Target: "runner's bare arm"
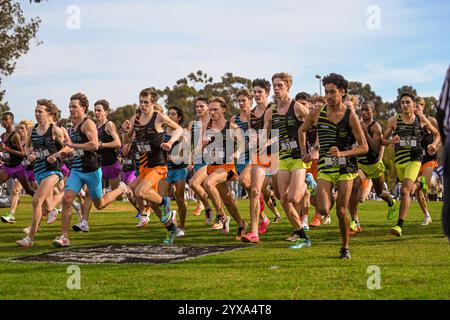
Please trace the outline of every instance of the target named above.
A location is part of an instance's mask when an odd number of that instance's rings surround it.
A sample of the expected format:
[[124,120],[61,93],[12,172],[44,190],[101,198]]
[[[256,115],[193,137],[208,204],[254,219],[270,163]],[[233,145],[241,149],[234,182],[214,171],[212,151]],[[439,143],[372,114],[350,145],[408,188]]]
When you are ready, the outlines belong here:
[[102,148],[113,149],[117,149],[121,147],[121,141],[117,131],[117,129],[114,123],[110,121],[106,124],[105,130],[111,137],[112,135],[113,140],[112,142],[104,143],[102,143]]

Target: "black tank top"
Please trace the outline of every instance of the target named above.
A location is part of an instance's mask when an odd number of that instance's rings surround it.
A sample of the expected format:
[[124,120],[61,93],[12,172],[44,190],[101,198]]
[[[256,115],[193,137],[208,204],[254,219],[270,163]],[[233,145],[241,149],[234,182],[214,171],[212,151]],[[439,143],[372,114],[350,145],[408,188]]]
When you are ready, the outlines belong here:
[[234,163],[234,159],[231,157],[234,152],[234,140],[231,134],[230,125],[230,121],[227,121],[223,129],[219,132],[212,129],[212,120],[210,120],[206,134],[210,141],[204,150],[204,157],[207,161],[209,165],[215,165],[230,164]]
[[[100,158],[100,162],[102,166],[107,166],[112,165],[117,162],[117,151],[116,149],[108,148],[100,148],[98,152]],[[113,137],[106,132],[106,125],[111,121],[107,121],[105,124],[100,127],[97,128],[98,132],[98,136],[99,142],[106,143],[112,142],[114,141]]]
[[[5,165],[9,167],[15,168],[21,164],[24,158],[8,152],[3,152],[3,156],[2,159]],[[7,134],[8,133],[3,133],[2,136],[2,140],[8,148],[13,149],[11,150],[19,151],[19,149],[14,145],[13,140],[14,135],[18,134],[17,132],[13,131],[8,137],[5,142],[5,138]]]
[[[263,130],[264,128],[264,120],[266,112],[273,106],[273,103],[269,103],[269,104],[265,109],[263,113],[260,117],[257,117],[253,110],[250,114],[250,125],[251,129],[256,131],[255,134],[259,134],[259,130]],[[259,139],[258,138],[256,150],[258,154],[259,153],[260,147]],[[267,156],[271,154],[271,148],[272,147],[268,146],[266,152]],[[267,140],[271,139],[270,138],[270,130],[267,134]],[[264,141],[265,144],[268,141]]]
[[[71,167],[71,169],[80,172],[92,172],[98,170],[100,166],[97,152],[81,150],[82,149],[74,149],[74,155]],[[82,126],[87,119],[86,117],[77,127],[76,129],[71,131],[70,136],[71,139],[74,144],[83,144],[89,141],[87,137],[81,130]]]
[[[358,163],[360,163],[364,165],[371,165],[377,163],[379,160],[380,154],[375,152],[372,148],[368,142],[368,151],[365,155],[359,156],[357,158]],[[372,127],[378,122],[374,120],[368,127],[368,133],[370,137],[373,137]]]
[[395,144],[394,148],[395,152],[395,162],[399,164],[403,164],[409,162],[418,161],[422,161],[423,156],[422,151],[421,140],[422,142],[423,129],[421,128],[420,119],[417,115],[415,119],[412,124],[407,124],[402,120],[401,113],[397,117],[397,123],[396,128],[393,133],[393,136],[398,135],[400,138],[400,143]]
[[38,135],[37,130],[38,124],[36,124],[32,130],[32,134],[31,137],[33,149],[35,153],[36,157],[34,164],[34,169],[35,173],[42,173],[52,171],[60,171],[60,160],[53,164],[49,163],[46,159],[51,155],[58,151],[62,148],[58,142],[53,139],[52,132],[53,128],[53,124],[50,125],[48,129],[43,135]]
[[352,129],[350,126],[350,118],[351,110],[347,109],[341,121],[337,124],[330,121],[327,116],[327,106],[325,105],[321,110],[317,125],[320,149],[319,154],[319,158],[318,171],[328,174],[339,173],[339,174],[352,173],[357,172],[357,161],[355,157],[338,158],[329,156],[328,153],[331,147],[336,146],[341,151],[346,151],[353,148],[353,142],[355,139],[352,133]]
[[295,100],[293,100],[290,105],[288,110],[286,114],[282,115],[278,113],[278,109],[276,106],[273,110],[272,119],[272,128],[279,131],[279,155],[280,159],[285,159],[289,158],[296,159],[300,159],[301,157],[299,145],[298,134],[298,130],[303,123],[303,122],[298,119],[295,113]]
[[155,126],[157,116],[157,112],[153,112],[153,114],[150,120],[147,125],[139,125],[140,114],[136,116],[135,125],[134,124],[135,130],[137,143],[137,147],[140,154],[140,166],[148,168],[151,168],[159,166],[167,166],[167,156],[166,152],[160,147],[164,140],[164,132],[157,132]]
[[423,128],[423,138],[421,144],[422,144],[423,156],[422,163],[426,163],[431,161],[435,161],[437,160],[437,156],[436,152],[434,155],[429,155],[427,151],[428,146],[433,143],[434,139],[434,137],[427,129]]

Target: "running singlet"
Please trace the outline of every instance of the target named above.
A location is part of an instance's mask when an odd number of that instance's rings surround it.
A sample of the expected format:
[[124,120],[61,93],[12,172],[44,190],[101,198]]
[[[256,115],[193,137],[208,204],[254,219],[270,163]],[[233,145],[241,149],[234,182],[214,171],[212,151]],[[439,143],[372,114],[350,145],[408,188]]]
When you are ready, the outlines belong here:
[[139,166],[139,162],[140,158],[137,146],[136,140],[133,140],[129,151],[127,155],[122,157],[122,163],[123,163],[122,167],[122,171],[124,172],[128,172],[136,169],[137,166]]
[[[208,129],[206,133],[206,137],[210,139],[210,141],[203,151],[206,153],[206,159],[211,159],[211,161],[207,164],[212,165],[218,165],[234,163],[234,159],[231,157],[234,152],[234,140],[230,133],[230,121],[227,121],[223,129],[219,132],[211,129],[212,123],[212,119],[208,124]],[[228,147],[228,152],[231,153],[227,155],[227,145]]]
[[239,128],[241,131],[242,136],[244,137],[245,147],[245,153],[239,157],[239,163],[245,162],[245,164],[248,164],[250,159],[249,154],[249,145],[248,126],[248,122],[243,122],[240,120],[240,116],[238,113],[235,117],[235,123]]
[[408,124],[404,123],[402,119],[400,113],[397,117],[397,124],[396,128],[393,133],[393,136],[399,135],[400,139],[399,143],[395,144],[394,151],[395,149],[395,163],[400,164],[416,161],[422,161],[422,150],[421,143],[422,139],[423,131],[420,124],[420,118],[416,115],[413,124]]
[[[115,164],[117,161],[117,153],[116,149],[108,148],[100,148],[98,151],[100,159],[101,166],[107,166]],[[102,126],[97,128],[98,132],[98,138],[103,144],[106,143],[112,142],[114,141],[113,137],[106,132],[106,126],[109,121],[108,121]]]
[[[379,161],[379,157],[380,155],[375,152],[372,148],[368,142],[368,152],[362,156],[358,156],[357,159],[358,163],[360,163],[364,165],[371,165],[376,163]],[[374,120],[367,128],[369,136],[373,137],[372,127],[378,122]]]
[[[183,162],[179,164],[174,164],[176,163],[172,162],[171,155],[172,153],[178,155],[179,153],[180,143],[181,142],[177,141],[172,145],[172,148],[167,157],[167,164],[168,170],[173,170],[185,168],[188,167],[186,166],[188,165]],[[165,142],[169,141],[172,137],[173,136],[166,134],[168,133],[164,133],[164,142]]]
[[[14,168],[15,167],[19,166],[22,162],[24,158],[8,152],[3,152],[3,155],[2,160],[6,166]],[[8,148],[13,149],[11,150],[19,151],[19,150],[14,144],[12,140],[14,135],[18,134],[17,132],[13,131],[9,136],[5,143],[4,139],[7,134],[8,133],[3,133],[1,137],[2,137],[2,140]]]
[[355,141],[350,124],[350,118],[351,110],[347,108],[343,117],[339,123],[335,124],[328,119],[327,114],[327,107],[326,105],[321,109],[317,126],[320,147],[319,154],[319,158],[318,171],[327,174],[339,173],[340,174],[353,173],[357,171],[357,162],[355,157],[343,157],[339,158],[331,156],[328,153],[331,147],[336,146],[341,151],[351,150],[353,147],[353,142]]
[[149,122],[145,125],[141,125],[139,121],[141,114],[136,115],[134,126],[135,130],[135,138],[138,151],[140,155],[140,166],[146,168],[151,168],[159,166],[167,166],[167,156],[165,151],[160,147],[164,140],[164,132],[157,132],[155,127],[155,123],[157,115],[157,112],[153,112],[153,114]]
[[[264,120],[266,112],[272,107],[272,103],[270,103],[265,109],[261,117],[257,117],[253,109],[250,113],[250,128],[256,131],[257,132],[254,133],[259,134],[259,130],[263,130],[264,128]],[[267,148],[266,154],[269,155],[271,154],[271,148],[269,145]],[[259,154],[259,145],[260,141],[258,138],[257,145],[257,151]],[[266,138],[267,140],[270,139],[270,131],[269,131]]]
[[[74,149],[73,154],[73,160],[71,164],[71,170],[82,172],[94,172],[100,168],[97,152],[81,150],[82,149]],[[82,126],[87,119],[86,117],[78,126],[78,127],[70,132],[70,138],[74,144],[83,144],[88,142],[88,138],[81,130]]]
[[299,120],[295,114],[295,100],[293,100],[289,107],[288,112],[284,115],[280,115],[278,112],[278,107],[273,108],[272,121],[272,129],[278,130],[279,140],[279,156],[281,160],[289,158],[296,159],[300,159],[301,157],[298,138],[298,130],[303,122]]
[[433,143],[434,139],[434,136],[427,129],[423,128],[423,138],[421,143],[423,152],[422,151],[423,156],[422,163],[426,163],[432,161],[436,161],[437,159],[437,152],[433,155],[429,155],[427,151],[428,146]]
[[52,132],[53,128],[53,124],[50,125],[48,129],[43,135],[38,135],[37,130],[38,124],[36,124],[32,130],[31,139],[32,144],[36,159],[34,163],[34,172],[38,174],[51,171],[60,171],[60,163],[61,162],[57,161],[53,164],[47,161],[47,157],[57,152],[62,148],[58,142],[53,139]]

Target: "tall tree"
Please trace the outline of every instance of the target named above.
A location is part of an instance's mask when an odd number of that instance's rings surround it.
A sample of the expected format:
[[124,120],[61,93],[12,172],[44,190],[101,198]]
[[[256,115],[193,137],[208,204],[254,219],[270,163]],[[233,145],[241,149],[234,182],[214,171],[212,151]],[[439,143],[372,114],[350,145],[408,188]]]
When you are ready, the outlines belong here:
[[[10,109],[7,102],[3,102],[5,91],[1,89],[1,85],[3,78],[10,75],[14,72],[16,65],[18,59],[29,51],[30,41],[35,38],[41,21],[39,17],[33,18],[28,22],[26,20],[19,2],[17,1],[0,0],[0,113]],[[34,0],[34,2],[41,2],[38,0]]]

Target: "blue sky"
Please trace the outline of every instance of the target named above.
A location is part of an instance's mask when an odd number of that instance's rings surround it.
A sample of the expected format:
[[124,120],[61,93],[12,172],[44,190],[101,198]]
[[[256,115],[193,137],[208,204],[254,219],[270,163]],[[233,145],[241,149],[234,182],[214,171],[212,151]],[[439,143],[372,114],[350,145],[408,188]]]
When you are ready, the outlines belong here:
[[[85,92],[92,103],[101,98],[107,98],[113,107],[136,102],[139,89],[150,86],[161,88],[174,85],[175,81],[194,71],[202,70],[217,80],[227,72],[253,79],[259,77],[270,79],[274,72],[287,71],[294,76],[292,95],[299,91],[318,92],[320,82],[313,76],[335,72],[343,74],[348,80],[368,83],[386,102],[395,99],[397,89],[403,85],[413,85],[421,95],[438,97],[446,70],[450,62],[450,36],[449,1],[386,1],[346,0],[342,1],[308,0],[241,0],[211,1],[204,0],[80,1],[49,0],[39,5],[21,1],[26,17],[41,16],[42,22],[38,35],[43,44],[37,47],[33,45],[29,53],[18,61],[16,72],[3,80],[2,88],[7,90],[6,98],[18,119],[34,119],[35,101],[39,98],[52,98],[63,111],[63,115],[67,115],[68,97],[79,90]],[[69,29],[66,22],[73,16],[66,11],[73,4],[80,9],[80,29]],[[366,11],[371,5],[380,9],[380,29],[367,28],[367,21],[374,17]]]

